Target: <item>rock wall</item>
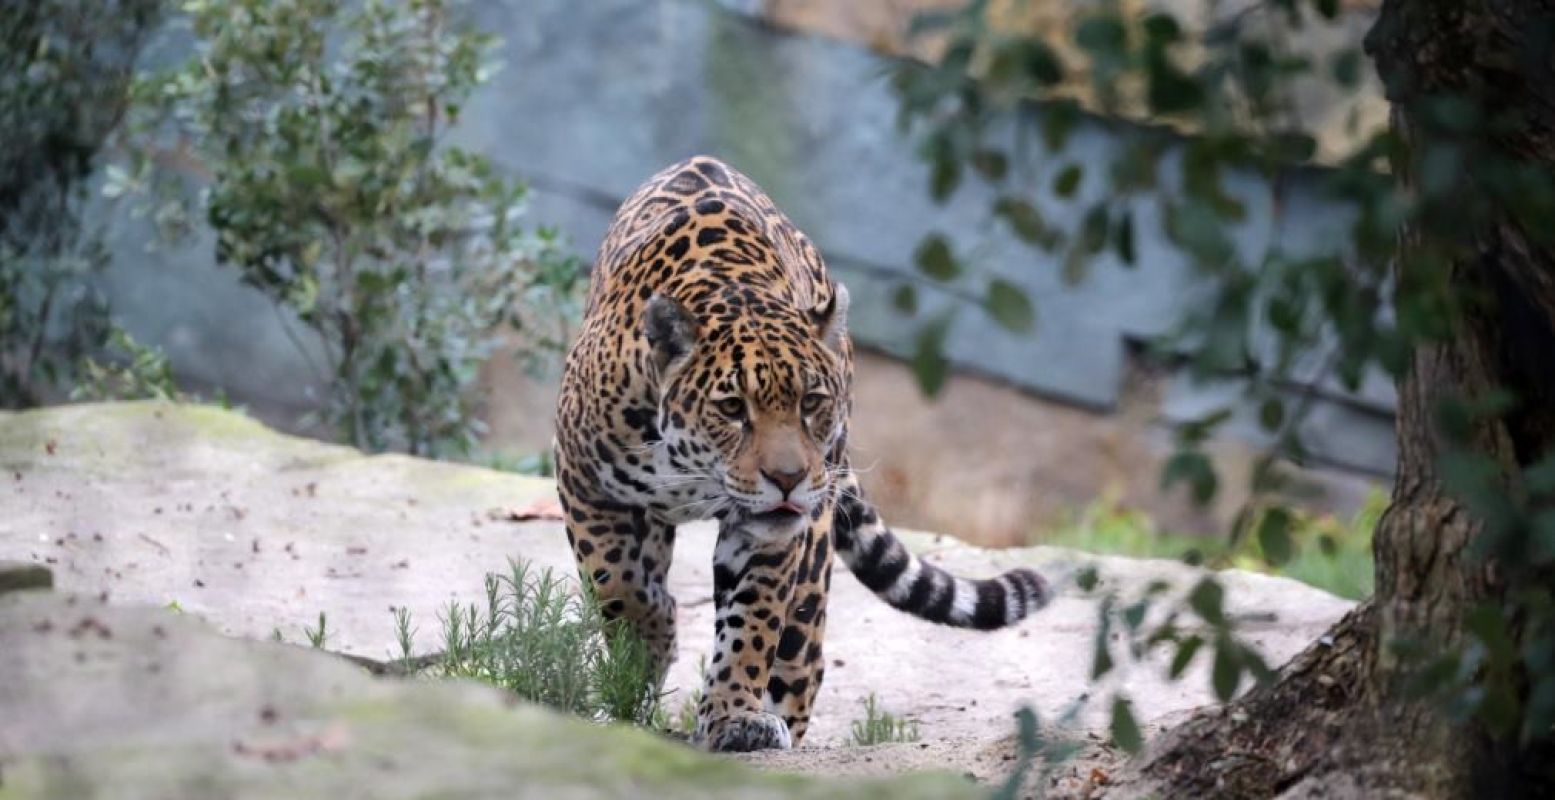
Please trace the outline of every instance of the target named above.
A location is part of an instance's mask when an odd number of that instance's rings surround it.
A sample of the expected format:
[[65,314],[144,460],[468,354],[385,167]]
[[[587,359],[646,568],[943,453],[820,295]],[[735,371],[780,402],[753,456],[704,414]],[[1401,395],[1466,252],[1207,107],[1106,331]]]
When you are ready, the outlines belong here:
[[[977,248],[972,280],[997,274],[1022,286],[1037,302],[1037,328],[1025,336],[1004,331],[977,309],[962,308],[947,340],[948,356],[965,372],[1016,388],[1033,399],[1029,416],[1061,417],[1075,407],[1106,419],[1133,412],[1131,346],[1164,330],[1201,294],[1187,263],[1161,239],[1157,208],[1145,202],[1138,208],[1140,266],[1131,270],[1102,257],[1082,286],[1066,287],[1058,264],[987,224],[988,193],[969,185],[943,207],[928,200],[926,171],[895,127],[896,104],[883,77],[893,61],[852,43],[772,29],[754,19],[760,3],[626,0],[477,1],[470,6],[480,27],[504,37],[505,71],[467,107],[457,139],[533,183],[533,222],[558,225],[584,254],[592,254],[616,205],[640,180],[670,162],[698,152],[717,154],[757,179],[815,240],[855,298],[851,326],[859,342],[886,354],[906,354],[921,321],[960,307],[960,302],[914,273],[911,255],[923,233],[937,229]],[[212,265],[210,241],[149,252],[145,224],[121,217],[114,219],[112,295],[120,317],[137,337],[162,346],[194,387],[221,386],[266,418],[290,424],[316,403],[325,385],[313,344],[267,302]],[[1379,477],[1392,469],[1391,385],[1372,379],[1358,396],[1319,386],[1303,434],[1316,463]],[[1345,217],[1319,201],[1313,189],[1317,175],[1294,175],[1284,187],[1278,217],[1271,188],[1255,174],[1232,174],[1227,189],[1247,206],[1249,222],[1236,232],[1237,245],[1253,253],[1276,241],[1291,252],[1334,236]],[[1199,386],[1168,372],[1157,376],[1140,415],[1150,425],[1115,425],[1108,435],[1138,438],[1127,450],[1160,450],[1162,423],[1194,417],[1237,398],[1233,385]],[[545,448],[554,378],[495,383],[492,419],[525,419],[496,444],[527,450]],[[1019,532],[1003,521],[972,534],[1002,542],[1030,534],[1047,508],[1080,506],[1088,499],[1039,477],[1041,471],[1016,467],[1029,488],[989,500],[1004,518],[1026,520]],[[1090,166],[1108,163],[1119,146],[1118,123],[1089,118],[1078,127],[1067,156]],[[1076,225],[1085,203],[1057,201],[1047,189],[1062,160],[1041,155],[1027,179],[1051,224]],[[909,461],[929,464],[943,452],[978,453],[985,440],[924,435],[936,445],[911,452]],[[914,317],[900,315],[887,298],[902,282],[917,285],[922,305]],[[1228,431],[1238,441],[1255,446],[1260,436],[1251,409],[1240,408]],[[1127,500],[1201,524],[1152,490],[1127,493]],[[913,520],[943,524],[909,491],[892,498]],[[1083,201],[1104,191],[1098,175],[1088,174],[1077,195]],[[1351,483],[1329,504],[1349,508],[1360,491]],[[876,443],[903,439],[887,417]],[[176,55],[179,42],[169,40],[153,58]],[[972,520],[977,508],[964,506],[951,513]],[[1167,158],[1167,184],[1176,168]]]

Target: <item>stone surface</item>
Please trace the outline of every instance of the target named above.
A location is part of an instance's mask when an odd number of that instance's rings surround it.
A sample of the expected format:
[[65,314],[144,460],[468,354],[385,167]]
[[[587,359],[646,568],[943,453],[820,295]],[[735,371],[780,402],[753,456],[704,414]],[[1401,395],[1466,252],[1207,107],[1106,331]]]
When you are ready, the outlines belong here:
[[[0,534],[0,558],[49,564],[62,591],[107,596],[110,604],[172,605],[226,633],[263,639],[277,630],[289,641],[303,641],[302,628],[327,613],[330,647],[379,659],[394,652],[391,607],[407,607],[417,622],[421,649],[436,647],[438,611],[451,601],[480,601],[483,576],[516,556],[571,576],[573,567],[559,522],[507,522],[508,513],[554,495],[552,483],[476,468],[389,455],[364,457],[352,450],[277,434],[240,415],[210,407],[137,404],[72,406],[0,417]],[[987,551],[928,535],[911,535],[910,544],[936,563],[967,575],[989,575],[1017,564],[1032,564],[1060,582],[1054,605],[1016,629],[987,633],[952,630],[922,622],[889,609],[838,565],[826,642],[829,667],[808,746],[828,746],[845,739],[865,697],[875,692],[884,708],[919,722],[924,741],[999,737],[1012,731],[1011,712],[1027,703],[1045,719],[1058,719],[1081,695],[1104,698],[1110,685],[1124,685],[1146,723],[1211,701],[1206,664],[1196,664],[1181,682],[1168,682],[1158,664],[1117,672],[1100,688],[1088,682],[1098,602],[1064,580],[1082,563],[1097,563],[1107,585],[1128,597],[1158,578],[1186,589],[1201,573],[1176,562],[1093,557],[1052,548]],[[1295,581],[1229,570],[1227,607],[1273,663],[1280,663],[1316,637],[1351,604]],[[681,650],[669,680],[671,710],[697,683],[697,662],[709,652],[712,623],[710,560],[715,531],[703,523],[682,528],[669,585],[680,601]],[[1107,720],[1105,704],[1093,703],[1076,718],[1081,729],[1100,730]]]
[[343,660],[298,646],[223,637],[192,616],[165,609],[121,606],[83,595],[19,593],[0,597],[0,766],[0,800],[79,800],[86,797],[167,799],[504,797],[509,798],[969,798],[981,795],[971,783],[946,773],[857,783],[763,772],[707,755],[638,729],[598,726],[511,701],[499,692],[473,683],[376,680]]
[[47,589],[53,586],[52,572],[46,567],[33,563],[0,560],[0,595],[15,591],[34,589]]

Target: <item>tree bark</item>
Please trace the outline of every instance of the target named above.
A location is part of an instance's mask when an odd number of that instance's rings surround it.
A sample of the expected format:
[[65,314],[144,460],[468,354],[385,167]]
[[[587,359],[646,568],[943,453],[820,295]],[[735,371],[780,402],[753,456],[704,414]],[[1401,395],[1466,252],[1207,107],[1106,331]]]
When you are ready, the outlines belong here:
[[[1467,299],[1448,340],[1417,346],[1409,374],[1399,383],[1397,477],[1390,504],[1375,533],[1376,593],[1280,671],[1278,678],[1226,706],[1205,711],[1161,737],[1121,778],[1122,795],[1150,792],[1163,797],[1555,797],[1555,756],[1547,744],[1532,750],[1494,737],[1478,723],[1450,722],[1435,703],[1414,699],[1401,688],[1410,667],[1389,645],[1401,637],[1424,643],[1437,652],[1462,642],[1465,614],[1478,603],[1502,604],[1506,587],[1496,564],[1471,550],[1483,524],[1444,488],[1438,464],[1445,447],[1436,423],[1442,401],[1482,399],[1497,389],[1511,391],[1518,403],[1513,413],[1475,423],[1471,435],[1474,450],[1495,460],[1503,488],[1517,493],[1520,470],[1552,452],[1555,442],[1555,256],[1548,239],[1520,226],[1513,214],[1494,206],[1446,266],[1455,296]],[[1486,116],[1513,114],[1516,122],[1492,134],[1487,146],[1499,157],[1542,169],[1555,168],[1554,2],[1547,0],[1386,0],[1366,43],[1394,103],[1394,129],[1415,157],[1430,133],[1424,123],[1425,103],[1444,94],[1471,97]],[[1425,252],[1428,231],[1407,226],[1400,232],[1397,268],[1400,281],[1438,252]],[[1407,188],[1413,171],[1407,161],[1395,170]]]

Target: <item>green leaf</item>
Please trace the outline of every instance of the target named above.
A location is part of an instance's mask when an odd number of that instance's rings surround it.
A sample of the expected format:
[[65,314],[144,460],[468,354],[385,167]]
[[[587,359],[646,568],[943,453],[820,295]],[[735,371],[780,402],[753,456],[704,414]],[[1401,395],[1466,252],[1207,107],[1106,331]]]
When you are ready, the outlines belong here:
[[936,158],[932,164],[930,178],[930,194],[932,199],[937,202],[942,203],[953,193],[959,184],[961,177],[961,162],[949,153],[943,153]]
[[914,373],[924,394],[930,397],[935,397],[943,387],[948,374],[948,364],[943,353],[944,343],[951,320],[948,315],[931,321],[920,330],[911,364]]
[[1044,144],[1048,151],[1055,153],[1062,151],[1065,147],[1069,136],[1080,120],[1081,114],[1078,104],[1072,100],[1058,100],[1044,106],[1042,112],[1041,127]]
[[1508,632],[1501,607],[1485,604],[1474,607],[1465,616],[1464,627],[1474,635],[1486,649],[1491,666],[1510,668],[1516,658],[1516,644]]
[[994,213],[1004,219],[1019,238],[1026,243],[1047,249],[1051,247],[1055,235],[1049,230],[1038,211],[1028,201],[1012,196],[1003,196],[995,203]]
[[1062,62],[1057,55],[1046,43],[1036,39],[1027,39],[1024,44],[1022,60],[1025,72],[1034,82],[1045,87],[1050,87],[1063,81],[1065,71]]
[[1234,246],[1224,232],[1224,224],[1212,206],[1204,202],[1190,201],[1181,205],[1169,205],[1166,210],[1165,228],[1171,241],[1187,250],[1201,266],[1213,268],[1218,267],[1234,259]]
[[1195,635],[1191,635],[1180,643],[1169,667],[1169,674],[1172,680],[1176,680],[1182,675],[1204,643],[1202,637]]
[[1220,702],[1227,702],[1234,696],[1241,681],[1241,666],[1237,658],[1237,654],[1231,643],[1221,639],[1216,644],[1211,679],[1213,689]]
[[1555,493],[1555,453],[1541,459],[1523,470],[1522,477],[1530,492],[1539,495]]
[[1157,170],[1160,153],[1158,143],[1147,134],[1141,134],[1130,138],[1111,166],[1112,187],[1114,191],[1122,193],[1138,190],[1155,189],[1157,184]]
[[975,169],[988,180],[993,181],[1003,180],[1008,171],[1008,159],[1002,152],[988,149],[981,149],[974,152],[970,158],[970,162]]
[[1335,81],[1342,87],[1347,89],[1354,88],[1360,81],[1362,64],[1361,53],[1354,49],[1345,49],[1334,56],[1331,65],[1331,73]]
[[1221,626],[1225,621],[1223,608],[1224,596],[1224,588],[1212,577],[1205,577],[1190,592],[1188,598],[1189,605],[1199,616],[1212,625]]
[[1149,609],[1149,602],[1143,599],[1125,607],[1123,614],[1123,618],[1126,625],[1131,631],[1137,631],[1142,623]]
[[1083,167],[1077,163],[1070,163],[1063,168],[1053,182],[1053,190],[1060,198],[1071,198],[1078,188],[1083,176]]
[[896,288],[892,296],[892,300],[894,307],[906,314],[911,315],[916,313],[918,306],[916,289],[910,284],[904,283]]
[[1016,332],[1027,332],[1033,326],[1035,314],[1033,306],[1025,291],[1010,282],[1000,279],[994,279],[989,285],[985,306],[990,315],[1001,325],[1007,329]]
[[1099,14],[1088,17],[1076,28],[1075,41],[1079,46],[1097,56],[1119,58],[1123,57],[1127,39],[1127,32],[1120,18],[1113,14]]
[[1155,114],[1173,114],[1185,112],[1199,107],[1203,101],[1203,90],[1197,82],[1168,61],[1164,54],[1148,60],[1147,69],[1147,92],[1149,104]]
[[1300,163],[1310,160],[1316,153],[1316,140],[1311,136],[1299,131],[1287,131],[1272,135],[1270,142],[1270,151],[1275,158],[1283,161]]
[[1192,498],[1197,505],[1207,504],[1214,496],[1218,487],[1218,480],[1211,463],[1206,455],[1196,450],[1178,450],[1168,461],[1163,469],[1161,485],[1165,489],[1169,489],[1180,482],[1185,482],[1189,485]]
[[959,37],[952,40],[945,50],[940,62],[941,68],[958,73],[966,69],[975,51],[975,42]]
[[1284,409],[1283,402],[1277,398],[1268,398],[1260,405],[1259,416],[1260,425],[1266,430],[1272,432],[1278,430],[1284,421]]
[[1094,681],[1103,677],[1113,669],[1115,664],[1104,636],[1099,634],[1095,643],[1095,651],[1090,679]]
[[1272,566],[1279,566],[1288,562],[1292,556],[1292,544],[1290,532],[1292,525],[1292,517],[1287,509],[1276,506],[1266,510],[1260,519],[1258,537],[1265,560]]
[[1098,680],[1112,670],[1115,664],[1110,652],[1109,640],[1111,635],[1113,597],[1104,598],[1098,610],[1098,616],[1099,624],[1094,635],[1093,643],[1094,649],[1093,662],[1090,676],[1092,681]]
[[1109,210],[1105,203],[1098,203],[1090,208],[1082,222],[1080,238],[1080,245],[1087,254],[1095,254],[1101,252],[1106,244],[1110,220]]
[[930,277],[940,281],[952,281],[962,273],[961,266],[954,256],[947,240],[940,233],[932,233],[921,242],[915,253],[915,261],[919,270]]
[[329,179],[328,173],[317,165],[309,162],[294,163],[287,165],[287,179],[295,188],[304,192],[316,191],[325,186]]
[[1141,750],[1143,745],[1142,736],[1128,700],[1120,695],[1114,698],[1110,730],[1114,743],[1120,748],[1131,755],[1136,754]]
[[1132,213],[1126,211],[1119,216],[1113,232],[1113,242],[1115,251],[1126,266],[1133,266],[1136,261],[1136,250],[1133,217]]
[[1181,38],[1181,28],[1175,17],[1168,13],[1153,13],[1144,20],[1144,28],[1147,38],[1151,45],[1159,47],[1176,42]]

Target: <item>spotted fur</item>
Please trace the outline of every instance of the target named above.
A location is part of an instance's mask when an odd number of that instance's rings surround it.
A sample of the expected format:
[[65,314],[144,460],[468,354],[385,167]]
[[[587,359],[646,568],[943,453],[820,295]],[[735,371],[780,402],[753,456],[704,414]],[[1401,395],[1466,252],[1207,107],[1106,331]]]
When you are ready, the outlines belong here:
[[987,630],[1012,624],[1048,602],[1048,585],[1029,569],[979,581],[957,578],[911,554],[884,525],[849,470],[845,443],[851,402],[852,348],[846,329],[848,291],[830,278],[817,250],[749,179],[713,158],[696,157],[655,175],[623,203],[599,251],[581,333],[567,360],[557,416],[556,465],[568,536],[583,578],[596,589],[608,615],[629,620],[654,652],[660,679],[675,655],[675,602],[665,584],[677,523],[713,517],[721,524],[714,557],[715,645],[693,741],[713,750],[785,749],[802,739],[825,670],[822,649],[834,549],[862,582],[894,607],[935,622]]

